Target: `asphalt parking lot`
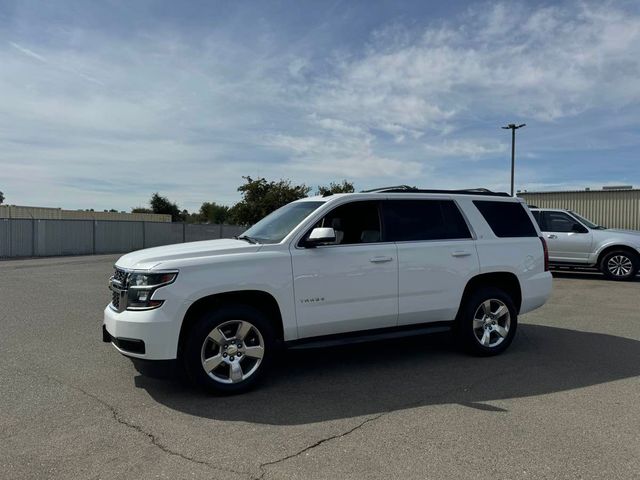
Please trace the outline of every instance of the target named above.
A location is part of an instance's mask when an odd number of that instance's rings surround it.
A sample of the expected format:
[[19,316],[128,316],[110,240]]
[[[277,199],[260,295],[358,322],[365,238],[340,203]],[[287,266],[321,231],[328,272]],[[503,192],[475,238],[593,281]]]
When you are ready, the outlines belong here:
[[638,478],[640,467],[640,282],[612,283],[595,274],[561,273],[555,278],[553,298],[545,307],[522,317],[517,339],[505,355],[486,359],[469,358],[453,349],[448,335],[284,354],[270,379],[257,390],[242,396],[215,398],[196,391],[172,376],[139,373],[130,362],[101,341],[101,313],[109,297],[106,285],[115,256],[0,261],[0,477],[9,479],[80,478],[347,479],[514,479],[599,479]]

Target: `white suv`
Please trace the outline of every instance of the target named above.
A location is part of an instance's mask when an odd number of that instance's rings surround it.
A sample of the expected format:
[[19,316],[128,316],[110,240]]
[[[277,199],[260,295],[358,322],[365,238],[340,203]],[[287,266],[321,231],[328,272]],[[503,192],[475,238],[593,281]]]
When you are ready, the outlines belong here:
[[453,329],[461,344],[476,355],[492,355],[505,351],[515,336],[518,315],[542,306],[551,293],[552,279],[548,270],[546,245],[528,208],[520,199],[484,190],[444,191],[391,187],[366,192],[306,198],[281,207],[235,239],[214,240],[165,246],[133,252],[118,259],[110,283],[112,302],[104,311],[103,338],[123,354],[133,358],[153,360],[177,359],[193,382],[219,394],[244,391],[262,378],[279,346],[297,347],[327,345]]

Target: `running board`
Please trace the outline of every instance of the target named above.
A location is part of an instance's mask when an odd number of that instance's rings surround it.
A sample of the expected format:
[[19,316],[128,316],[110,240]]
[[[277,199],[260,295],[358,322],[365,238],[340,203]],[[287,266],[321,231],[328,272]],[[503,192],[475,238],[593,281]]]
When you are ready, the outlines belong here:
[[321,348],[372,342],[400,338],[446,332],[451,331],[454,322],[438,322],[430,324],[420,324],[419,326],[393,327],[385,329],[379,329],[316,337],[307,338],[285,342],[285,347],[294,350]]

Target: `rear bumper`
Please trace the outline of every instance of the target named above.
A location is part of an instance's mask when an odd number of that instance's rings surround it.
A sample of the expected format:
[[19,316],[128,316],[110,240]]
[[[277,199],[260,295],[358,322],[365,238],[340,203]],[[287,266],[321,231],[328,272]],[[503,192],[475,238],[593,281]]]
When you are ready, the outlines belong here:
[[550,296],[552,291],[552,275],[549,271],[540,273],[528,278],[521,283],[522,293],[522,302],[520,312],[522,314],[529,312],[540,307],[546,303]]

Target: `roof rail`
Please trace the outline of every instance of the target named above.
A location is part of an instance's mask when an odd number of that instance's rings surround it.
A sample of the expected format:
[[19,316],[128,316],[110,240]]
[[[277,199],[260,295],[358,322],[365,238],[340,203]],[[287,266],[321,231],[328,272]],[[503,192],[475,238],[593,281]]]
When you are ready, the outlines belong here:
[[479,195],[510,197],[509,193],[503,192],[495,192],[485,188],[461,189],[448,190],[444,189],[420,189],[416,187],[411,187],[407,185],[383,187],[363,191],[360,193],[433,193],[456,194]]
[[371,193],[386,192],[392,190],[412,191],[416,189],[416,187],[412,187],[407,185],[399,185],[397,186],[393,186],[381,187],[373,189],[367,190],[362,190],[361,193]]

